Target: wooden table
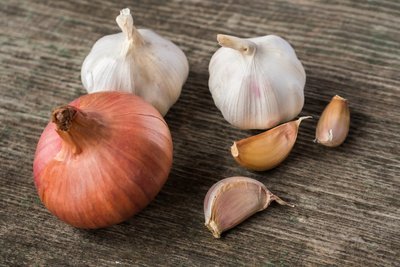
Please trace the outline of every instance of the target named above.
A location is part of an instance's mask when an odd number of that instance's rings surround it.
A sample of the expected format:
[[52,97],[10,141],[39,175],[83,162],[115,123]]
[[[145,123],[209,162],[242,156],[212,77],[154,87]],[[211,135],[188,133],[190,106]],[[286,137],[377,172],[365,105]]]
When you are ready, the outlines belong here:
[[[1,207],[0,228],[0,265],[23,266],[163,266],[394,266],[400,265],[400,160],[399,153],[400,111],[400,3],[396,1],[315,1],[300,0],[276,1],[114,1],[72,0],[66,1],[34,0],[30,1],[2,0],[1,7],[0,159]],[[38,198],[32,177],[32,162],[36,144],[53,108],[86,93],[80,82],[80,66],[95,41],[102,36],[118,32],[115,18],[123,7],[132,8],[136,25],[150,28],[173,41],[183,49],[190,61],[190,73],[179,100],[166,116],[174,141],[174,164],[169,180],[155,200],[142,212],[128,221],[110,228],[93,231],[75,229],[58,220],[45,209]],[[235,129],[226,122],[214,104],[208,89],[208,62],[218,47],[216,40],[217,32],[248,37],[275,34],[282,36],[293,45],[306,70],[305,105],[301,115],[313,115],[315,120],[305,121],[301,126],[297,143],[288,159],[276,169],[266,172],[252,172],[239,167],[231,157],[229,149],[233,141],[258,132]],[[257,179],[282,198],[296,204],[295,208],[273,205],[217,239],[203,226],[203,199],[211,185],[223,178],[241,174]],[[346,142],[335,150],[313,144],[316,122],[324,107],[335,93],[349,99],[351,111],[351,129]]]

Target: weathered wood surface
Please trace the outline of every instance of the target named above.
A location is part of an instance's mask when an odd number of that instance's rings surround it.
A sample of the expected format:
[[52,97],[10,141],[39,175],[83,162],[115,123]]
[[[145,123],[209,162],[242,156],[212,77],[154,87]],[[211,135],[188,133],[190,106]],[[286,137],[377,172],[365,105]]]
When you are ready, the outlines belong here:
[[[400,3],[396,1],[262,1],[115,1],[71,0],[67,1],[33,0],[28,1],[2,0],[0,8],[1,71],[0,98],[0,209],[0,265],[89,266],[167,265],[172,266],[226,266],[400,266],[400,159],[399,155],[400,111]],[[171,39],[183,49],[190,62],[190,74],[179,101],[166,116],[173,135],[175,160],[169,180],[154,202],[138,215],[126,222],[103,230],[89,231],[75,229],[59,221],[46,210],[38,199],[32,179],[32,162],[36,143],[53,107],[66,103],[85,93],[80,81],[80,66],[95,40],[104,35],[119,32],[114,18],[123,7],[130,7],[134,12],[136,24],[150,28]],[[238,166],[230,156],[229,148],[232,141],[256,132],[236,130],[228,124],[214,105],[207,86],[209,58],[218,47],[215,39],[217,32],[249,37],[274,33],[287,39],[295,48],[307,71],[306,101],[302,115],[318,116],[333,95],[338,94],[349,99],[352,117],[350,134],[346,142],[338,149],[329,149],[312,143],[317,120],[303,122],[294,151],[280,167],[268,172],[250,172]],[[203,199],[209,187],[220,179],[234,175],[245,175],[261,180],[272,192],[297,205],[293,208],[273,205],[226,234],[219,240],[214,239],[203,225]]]

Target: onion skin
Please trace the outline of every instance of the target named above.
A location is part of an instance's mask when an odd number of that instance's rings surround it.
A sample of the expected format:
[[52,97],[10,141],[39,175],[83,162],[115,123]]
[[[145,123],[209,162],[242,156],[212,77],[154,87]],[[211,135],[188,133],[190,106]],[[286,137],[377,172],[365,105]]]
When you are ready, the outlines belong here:
[[[33,168],[35,183],[40,199],[49,210],[61,220],[75,227],[90,229],[107,227],[124,221],[140,211],[150,203],[161,189],[168,177],[172,164],[173,151],[171,135],[166,123],[157,110],[139,97],[132,94],[117,92],[101,92],[82,96],[68,105],[53,112],[53,119],[44,130],[37,146]],[[66,112],[71,124],[63,129],[61,112]]]

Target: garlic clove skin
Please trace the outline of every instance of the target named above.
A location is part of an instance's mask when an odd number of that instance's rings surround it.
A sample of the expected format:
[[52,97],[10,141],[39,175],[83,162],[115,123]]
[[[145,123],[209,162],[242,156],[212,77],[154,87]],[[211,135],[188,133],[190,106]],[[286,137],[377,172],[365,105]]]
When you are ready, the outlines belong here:
[[297,138],[298,130],[300,123],[305,119],[312,118],[310,115],[305,117],[302,117],[295,121],[288,122],[260,134],[243,139],[239,141],[235,141],[231,148],[231,153],[235,160],[242,166],[249,169],[257,171],[264,171],[269,170],[277,166],[286,159],[293,147]]
[[209,88],[215,104],[229,123],[241,129],[267,129],[292,119],[298,115],[302,109],[304,102],[304,88],[306,77],[304,69],[295,52],[288,42],[278,36],[272,35],[246,39],[220,34],[216,37],[221,46],[212,57],[209,66]]
[[276,200],[279,204],[292,206],[271,193],[263,184],[256,180],[250,178],[237,176],[223,179],[212,186],[209,190],[204,201],[205,225],[212,233],[215,238],[220,238],[221,233],[234,227],[239,224],[252,215],[267,208],[272,201]]
[[81,70],[81,76],[82,82],[88,93],[103,91],[121,91],[133,93],[140,96],[155,107],[164,117],[169,109],[178,99],[180,95],[182,87],[186,80],[188,75],[189,69],[187,58],[180,48],[173,43],[150,30],[146,29],[136,29],[129,9],[122,9],[116,20],[122,32],[120,33],[104,36],[97,41],[84,61]]
[[319,143],[325,146],[331,147],[335,147],[341,145],[345,140],[348,134],[350,125],[350,113],[347,100],[337,95],[335,95],[327,106],[324,110],[318,122],[316,130],[316,137],[315,142]]

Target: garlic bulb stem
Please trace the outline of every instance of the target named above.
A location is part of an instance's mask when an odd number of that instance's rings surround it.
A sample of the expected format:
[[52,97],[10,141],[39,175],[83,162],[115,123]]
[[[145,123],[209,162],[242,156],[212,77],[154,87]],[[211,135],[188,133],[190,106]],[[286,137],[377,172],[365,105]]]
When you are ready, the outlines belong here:
[[118,25],[122,31],[133,44],[137,46],[145,45],[145,41],[134,25],[132,16],[131,16],[129,8],[125,8],[120,11],[120,15],[116,17],[116,21]]
[[248,40],[228,35],[218,34],[217,37],[218,42],[221,46],[231,48],[236,50],[242,53],[242,54],[251,55],[256,51],[256,44]]

